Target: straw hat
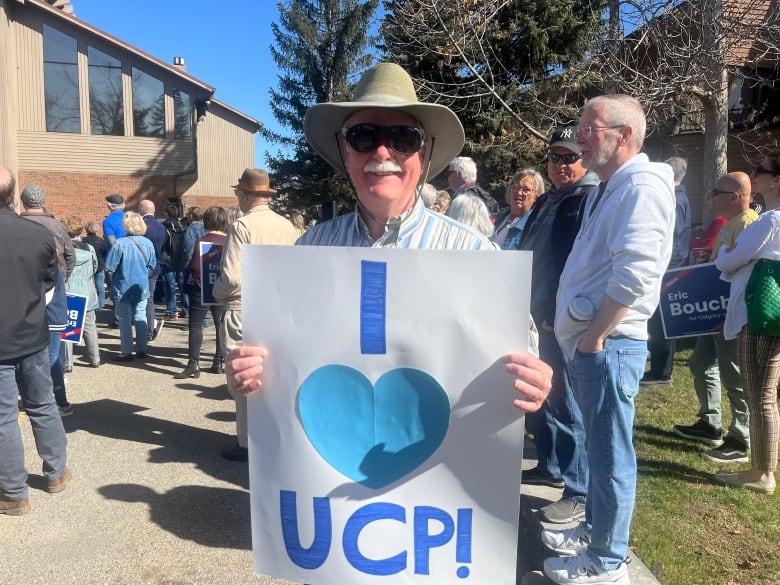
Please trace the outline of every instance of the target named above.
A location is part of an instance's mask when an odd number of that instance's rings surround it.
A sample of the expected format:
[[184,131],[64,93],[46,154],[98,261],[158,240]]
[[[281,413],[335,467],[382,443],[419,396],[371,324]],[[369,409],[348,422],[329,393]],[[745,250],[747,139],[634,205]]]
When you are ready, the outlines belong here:
[[365,71],[353,93],[352,101],[319,103],[309,108],[304,119],[304,134],[312,148],[339,172],[346,174],[339,143],[341,130],[346,120],[355,112],[369,108],[383,108],[405,112],[417,119],[423,128],[428,142],[429,170],[428,176],[437,176],[462,149],[465,141],[464,130],[458,117],[446,106],[418,101],[410,75],[396,63],[381,63]]

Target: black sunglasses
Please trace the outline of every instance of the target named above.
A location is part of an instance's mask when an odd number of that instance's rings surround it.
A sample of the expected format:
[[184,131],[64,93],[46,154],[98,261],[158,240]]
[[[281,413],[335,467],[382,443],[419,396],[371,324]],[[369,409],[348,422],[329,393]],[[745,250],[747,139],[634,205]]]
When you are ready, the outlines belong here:
[[419,128],[401,125],[393,126],[382,126],[365,123],[342,129],[343,136],[352,149],[360,153],[372,152],[381,145],[385,145],[399,154],[408,155],[418,152],[423,146],[425,138],[424,132]]
[[548,158],[551,163],[557,163],[562,161],[566,164],[572,164],[576,162],[580,158],[580,154],[563,154],[563,155],[550,152],[548,154]]
[[754,175],[765,174],[769,174],[775,176],[779,175],[773,171],[773,170],[765,168],[759,164],[755,169],[753,173]]

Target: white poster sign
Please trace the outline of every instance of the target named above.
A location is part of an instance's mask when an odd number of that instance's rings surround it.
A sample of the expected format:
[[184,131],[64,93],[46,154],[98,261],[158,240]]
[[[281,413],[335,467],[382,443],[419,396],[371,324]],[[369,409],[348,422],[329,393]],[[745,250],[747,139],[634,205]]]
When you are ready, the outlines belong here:
[[531,253],[483,251],[473,252],[364,248],[245,246],[242,255],[244,343],[267,347],[261,395],[249,399],[249,450],[253,544],[255,572],[317,585],[418,584],[514,585],[524,417],[512,404],[516,394],[502,357],[511,352],[527,352]]

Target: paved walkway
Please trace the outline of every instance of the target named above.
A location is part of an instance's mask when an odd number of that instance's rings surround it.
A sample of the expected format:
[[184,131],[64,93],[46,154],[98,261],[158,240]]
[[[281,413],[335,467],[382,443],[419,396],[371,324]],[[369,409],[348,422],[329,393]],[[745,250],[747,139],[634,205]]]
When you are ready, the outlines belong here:
[[[234,432],[234,406],[226,390],[224,376],[203,372],[199,379],[175,380],[171,377],[186,365],[186,320],[167,323],[144,362],[114,364],[109,361],[118,349],[118,330],[98,327],[105,364],[97,369],[84,367],[77,358],[73,372],[68,375],[67,391],[76,413],[63,419],[69,441],[69,463],[75,477],[64,493],[48,495],[28,420],[21,416],[30,488],[31,513],[20,517],[0,517],[0,583],[10,585],[286,585],[287,581],[253,575],[247,465],[226,461],[219,456],[220,447],[231,440]],[[538,524],[528,521],[527,513],[554,495],[531,487],[523,489],[527,529],[522,529],[517,583],[527,571],[539,567]],[[208,369],[214,345],[213,324],[205,332],[201,366]],[[109,312],[101,312],[99,323],[107,320]]]
[[[30,488],[31,513],[20,517],[0,517],[0,583],[7,585],[186,585],[280,585],[286,582],[252,574],[251,541],[247,465],[226,461],[219,456],[219,450],[234,434],[234,408],[224,384],[224,376],[204,372],[199,379],[175,380],[171,377],[186,365],[186,320],[166,325],[144,363],[105,364],[97,369],[80,366],[78,356],[73,372],[68,375],[67,391],[76,413],[63,419],[69,442],[69,464],[75,476],[66,490],[53,496],[47,493],[29,422],[21,417]],[[118,351],[118,330],[98,327],[105,360]],[[211,325],[205,337],[202,367],[209,367],[214,343],[214,329]]]

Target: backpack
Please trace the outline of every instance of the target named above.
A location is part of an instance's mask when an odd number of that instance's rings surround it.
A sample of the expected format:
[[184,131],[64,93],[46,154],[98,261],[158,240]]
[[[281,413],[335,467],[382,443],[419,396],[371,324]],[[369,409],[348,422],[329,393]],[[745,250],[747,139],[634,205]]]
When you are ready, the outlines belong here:
[[161,266],[165,272],[169,272],[178,266],[181,254],[182,244],[185,228],[181,221],[177,219],[175,220],[166,220],[163,224],[166,229],[166,236],[160,254],[160,262]]

